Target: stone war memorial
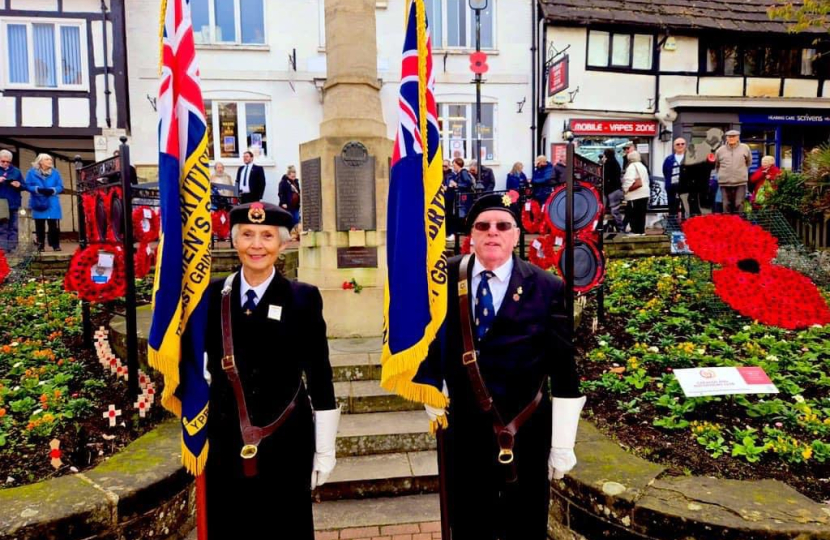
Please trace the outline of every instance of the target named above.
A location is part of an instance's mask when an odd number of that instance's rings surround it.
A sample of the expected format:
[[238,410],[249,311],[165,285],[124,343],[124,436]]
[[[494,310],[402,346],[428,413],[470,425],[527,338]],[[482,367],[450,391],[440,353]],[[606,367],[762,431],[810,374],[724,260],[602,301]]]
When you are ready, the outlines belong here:
[[[213,179],[218,161],[227,163],[231,184],[248,147],[267,171],[267,195],[242,217],[246,225],[264,223],[276,202],[275,156],[294,155],[301,188],[299,225],[274,254],[275,280],[313,285],[320,293],[335,406],[341,412],[331,448],[322,448],[323,432],[312,427],[315,485],[299,495],[310,503],[316,540],[470,540],[462,519],[474,514],[477,537],[511,539],[523,508],[499,506],[519,489],[509,478],[510,458],[548,455],[549,480],[540,466],[535,496],[522,502],[546,512],[547,526],[526,540],[830,540],[830,254],[827,250],[830,186],[830,138],[821,132],[823,95],[808,100],[787,94],[815,82],[805,66],[796,86],[772,67],[789,61],[770,43],[740,45],[741,55],[757,54],[776,95],[715,96],[730,107],[756,99],[794,108],[816,125],[785,124],[755,137],[752,130],[776,111],[727,113],[725,106],[695,108],[722,79],[744,79],[742,91],[751,93],[761,83],[744,59],[740,78],[709,64],[695,95],[659,101],[653,109],[616,119],[610,111],[628,107],[623,96],[604,96],[601,107],[586,104],[586,97],[651,72],[606,65],[625,40],[631,64],[659,57],[665,66],[708,65],[676,58],[698,50],[698,27],[679,22],[690,16],[717,34],[737,12],[749,28],[784,28],[761,7],[730,1],[707,9],[664,1],[638,2],[350,0],[263,2],[260,33],[257,2],[187,1],[101,2],[118,45],[101,35],[98,3],[0,1],[1,47],[15,77],[54,70],[56,91],[21,83],[0,100],[23,119],[46,98],[57,116],[46,140],[30,125],[16,135],[0,125],[0,540],[212,540],[205,495],[208,425],[240,423],[240,451],[267,463],[269,435],[250,443],[239,410],[264,426],[279,419],[256,414],[263,397],[244,391],[258,382],[240,354],[233,362],[246,405],[220,419],[206,376],[209,355],[192,345],[194,312],[182,337],[175,331],[187,306],[169,315],[181,352],[172,366],[160,360],[158,330],[166,298],[155,296],[173,267],[183,271],[172,299],[194,298],[202,275],[218,281],[255,266],[244,238],[231,239],[230,219],[239,192]],[[489,332],[505,332],[504,365],[495,365],[486,332],[467,350],[463,333],[438,336],[417,380],[393,354],[386,308],[396,290],[418,291],[419,279],[395,288],[388,278],[410,250],[390,251],[412,232],[402,214],[424,229],[424,196],[432,186],[458,230],[420,238],[440,250],[439,265],[468,253],[483,262],[495,242],[512,262]],[[748,194],[735,213],[723,213],[721,187],[699,194],[700,213],[666,202],[649,206],[645,235],[617,231],[604,179],[630,145],[648,162],[652,198],[667,197],[658,155],[671,159],[679,138],[691,149],[676,174],[713,181],[723,173],[717,156],[749,146]],[[490,411],[511,411],[507,389],[538,346],[551,378],[573,360],[574,386],[585,399],[573,443],[574,466],[556,460],[571,451],[557,427],[558,380],[544,380],[532,419],[506,438],[507,423]],[[112,95],[143,105],[126,123],[115,109],[91,149],[76,141],[82,131],[58,117],[86,91],[71,83],[75,29],[113,56],[92,53],[82,75],[113,73]],[[24,178],[40,151],[53,153],[64,193],[24,190],[18,210],[8,192],[5,148]],[[459,294],[473,315],[468,330],[478,332],[481,277],[470,268],[468,289],[441,273],[447,325],[462,320]],[[438,173],[440,160],[461,157],[466,169],[476,154],[498,177],[493,193],[460,189],[443,198],[461,172]],[[448,411],[386,389],[392,369],[415,387],[444,368],[450,394]],[[37,250],[38,198],[55,196],[63,209],[61,251]],[[472,364],[495,406],[479,414],[489,448],[465,448],[464,403],[480,404]],[[478,497],[462,499],[448,458],[462,447],[481,468]],[[276,124],[320,100],[313,125],[286,151]],[[322,342],[288,343],[263,334],[256,355],[272,366],[287,362],[282,350],[321,350]],[[159,14],[164,25],[161,74],[156,58],[129,68],[117,52],[151,42],[157,56]],[[288,523],[246,513],[242,504],[221,519],[263,521],[262,538],[297,538]],[[328,371],[307,373],[285,416],[304,414],[307,395],[327,385]],[[511,133],[519,122],[529,147],[519,156],[496,153],[498,132]],[[252,313],[272,325],[292,323],[292,304],[268,298],[269,307]],[[490,201],[488,230],[464,228],[459,212],[472,210],[474,201]],[[644,30],[663,9],[679,13],[642,51]],[[454,367],[429,362],[454,339],[468,352]],[[189,115],[188,144],[170,144],[172,111]],[[552,435],[529,450],[521,436],[553,417]],[[655,134],[645,138],[602,132],[618,119]],[[291,97],[262,106],[261,85],[290,87]],[[821,45],[780,33],[800,60]],[[501,182],[515,160],[525,161],[526,185]],[[519,78],[539,87],[507,100],[501,92]],[[557,292],[541,307],[526,301],[554,281]],[[7,235],[6,201],[18,221],[19,242]],[[141,146],[148,131],[162,152],[148,161]],[[420,196],[404,209],[394,197],[415,185]],[[520,76],[502,71],[514,60],[510,46],[522,49]],[[556,182],[534,163],[539,153],[557,167]],[[107,115],[103,83],[89,110]],[[53,38],[61,43],[51,64],[41,48]],[[703,48],[710,64],[724,61],[728,51]],[[20,64],[14,45],[30,47],[33,63]],[[337,457],[328,477],[318,463],[327,451]],[[406,153],[426,166],[413,176],[406,170]],[[231,377],[227,354],[210,378]],[[521,107],[555,120],[539,126]],[[403,327],[420,325],[415,304]],[[590,79],[611,66],[615,79]],[[804,131],[801,142],[787,142],[792,129]],[[477,96],[484,104],[482,122],[475,119]],[[499,486],[497,501],[485,500],[491,486]],[[761,164],[771,152],[777,173]],[[516,483],[534,477],[522,468]],[[193,65],[203,80],[185,76]],[[798,146],[816,135],[814,149]]]

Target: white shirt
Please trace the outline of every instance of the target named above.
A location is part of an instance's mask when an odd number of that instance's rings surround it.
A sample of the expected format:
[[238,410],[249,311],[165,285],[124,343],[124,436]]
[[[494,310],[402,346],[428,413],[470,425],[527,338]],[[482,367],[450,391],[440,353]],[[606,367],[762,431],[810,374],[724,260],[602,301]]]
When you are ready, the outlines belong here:
[[677,154],[676,152],[674,155],[675,160],[678,165],[682,165],[684,160],[685,154],[686,153]]
[[243,169],[240,184],[240,193],[249,193],[250,189],[249,188],[249,177],[251,166],[251,164],[246,164]]
[[[488,284],[492,296],[495,313],[497,314],[501,306],[509,285],[513,267],[512,255],[504,264],[498,267],[493,271],[495,276],[489,279]],[[476,257],[473,268],[470,293],[471,303],[475,299],[481,279],[481,273],[486,270]]]
[[258,304],[263,297],[267,289],[275,275],[275,268],[272,268],[271,274],[263,283],[253,288],[246,280],[244,276],[244,271],[240,271],[240,275],[241,279],[240,284],[240,305],[244,305],[247,300],[247,290],[253,289],[257,296],[254,302]]

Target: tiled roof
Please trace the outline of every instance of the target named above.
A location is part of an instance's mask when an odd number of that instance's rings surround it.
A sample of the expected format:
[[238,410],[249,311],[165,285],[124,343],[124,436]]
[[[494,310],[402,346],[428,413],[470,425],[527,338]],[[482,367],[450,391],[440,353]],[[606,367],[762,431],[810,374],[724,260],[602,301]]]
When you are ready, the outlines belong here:
[[766,32],[783,33],[788,30],[784,22],[770,19],[767,13],[769,6],[777,4],[776,0],[540,0],[541,10],[548,21],[584,25],[593,23],[637,25],[665,28],[711,30],[728,30],[746,32]]

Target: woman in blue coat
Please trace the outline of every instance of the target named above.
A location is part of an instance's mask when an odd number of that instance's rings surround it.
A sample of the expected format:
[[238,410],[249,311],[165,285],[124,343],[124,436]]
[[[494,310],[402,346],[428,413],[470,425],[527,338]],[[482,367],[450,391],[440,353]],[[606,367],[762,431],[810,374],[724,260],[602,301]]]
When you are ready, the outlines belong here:
[[43,251],[47,222],[49,228],[48,237],[49,245],[56,251],[61,251],[60,244],[60,222],[62,215],[60,201],[58,196],[63,190],[63,183],[60,173],[55,169],[52,157],[44,153],[38,155],[33,163],[33,167],[28,173],[26,179],[26,186],[31,195],[29,201],[29,208],[35,221],[38,250]]

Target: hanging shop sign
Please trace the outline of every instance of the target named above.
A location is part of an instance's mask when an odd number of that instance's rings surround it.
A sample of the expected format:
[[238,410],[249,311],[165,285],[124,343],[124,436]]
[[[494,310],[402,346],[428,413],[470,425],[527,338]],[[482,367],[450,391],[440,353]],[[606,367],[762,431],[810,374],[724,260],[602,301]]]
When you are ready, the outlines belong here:
[[566,54],[564,57],[558,60],[551,65],[548,74],[548,95],[553,96],[565,90],[569,87],[569,58]]
[[603,120],[581,119],[574,119],[570,121],[570,130],[576,135],[597,135],[620,136],[657,136],[658,132],[658,127],[656,122],[635,120]]

